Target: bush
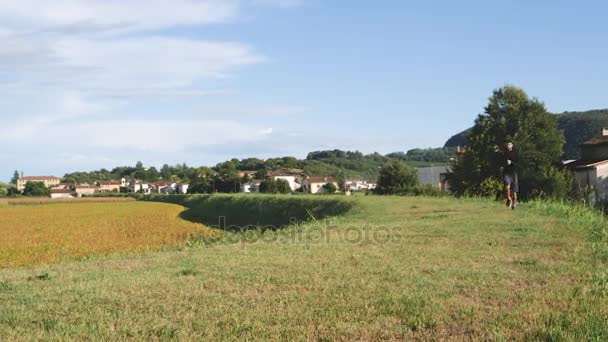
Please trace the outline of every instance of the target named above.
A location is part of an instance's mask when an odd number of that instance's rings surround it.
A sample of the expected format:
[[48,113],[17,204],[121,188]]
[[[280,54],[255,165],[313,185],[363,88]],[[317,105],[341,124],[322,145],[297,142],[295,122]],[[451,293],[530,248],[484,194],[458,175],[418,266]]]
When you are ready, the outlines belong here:
[[383,195],[400,194],[410,191],[418,182],[416,171],[415,169],[399,161],[390,161],[381,168],[379,178],[377,184],[377,188],[373,191],[377,194]]
[[8,196],[9,190],[9,185],[4,183],[0,183],[0,197],[4,197]]
[[573,174],[570,171],[553,167],[550,167],[543,170],[543,179],[539,186],[542,192],[539,196],[551,199],[573,199],[577,197]]
[[23,195],[27,196],[38,197],[49,196],[49,190],[45,185],[43,182],[27,182],[24,189],[23,194]]
[[483,197],[490,198],[498,199],[502,197],[504,187],[502,181],[497,177],[489,177],[482,181],[480,185],[480,190],[479,195]]
[[278,194],[287,194],[291,192],[291,189],[288,182],[282,179],[277,180],[270,179],[260,182],[259,193]]
[[322,186],[323,192],[323,193],[328,194],[335,194],[337,191],[338,190],[334,183],[327,183]]

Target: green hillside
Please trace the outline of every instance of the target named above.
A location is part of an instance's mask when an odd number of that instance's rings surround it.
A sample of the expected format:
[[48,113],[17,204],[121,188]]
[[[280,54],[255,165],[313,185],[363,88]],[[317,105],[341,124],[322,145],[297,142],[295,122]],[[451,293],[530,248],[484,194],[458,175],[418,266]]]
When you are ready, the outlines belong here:
[[[599,110],[594,110],[579,112],[566,112],[559,114],[554,114],[558,116],[558,126],[564,130],[566,141],[564,149],[564,159],[575,159],[579,158],[578,145],[583,142],[599,134],[603,127],[608,127],[608,109],[603,109]],[[453,136],[446,142],[445,147],[453,147],[466,145],[466,137],[470,129],[468,129]]]

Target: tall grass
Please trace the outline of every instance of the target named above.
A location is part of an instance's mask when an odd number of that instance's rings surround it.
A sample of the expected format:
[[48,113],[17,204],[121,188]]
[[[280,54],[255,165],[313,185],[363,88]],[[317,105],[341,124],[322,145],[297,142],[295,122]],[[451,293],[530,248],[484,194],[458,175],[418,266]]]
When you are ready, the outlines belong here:
[[534,201],[527,204],[529,208],[545,215],[560,219],[569,225],[578,227],[585,230],[589,235],[591,241],[594,254],[601,262],[608,262],[608,221],[604,215],[600,210],[586,206],[583,204],[577,203],[550,201]]
[[356,201],[338,196],[301,196],[279,195],[264,195],[246,194],[244,195],[165,195],[145,196],[144,200],[178,204],[189,208],[180,215],[184,219],[205,224],[209,226],[232,231],[239,231],[254,228],[267,228],[278,229],[306,221],[322,219],[326,217],[343,215],[355,207]]

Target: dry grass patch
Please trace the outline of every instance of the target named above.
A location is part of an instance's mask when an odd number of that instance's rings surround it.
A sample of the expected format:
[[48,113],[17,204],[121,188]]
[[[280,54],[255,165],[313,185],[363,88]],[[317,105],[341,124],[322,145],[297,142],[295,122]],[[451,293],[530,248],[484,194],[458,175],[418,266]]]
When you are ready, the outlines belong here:
[[13,206],[0,208],[0,268],[9,268],[21,266],[55,262],[64,259],[86,257],[92,255],[120,252],[157,249],[163,246],[180,243],[191,237],[217,237],[219,233],[204,226],[179,219],[178,215],[184,210],[182,206],[157,203],[126,202],[122,203],[91,203]]

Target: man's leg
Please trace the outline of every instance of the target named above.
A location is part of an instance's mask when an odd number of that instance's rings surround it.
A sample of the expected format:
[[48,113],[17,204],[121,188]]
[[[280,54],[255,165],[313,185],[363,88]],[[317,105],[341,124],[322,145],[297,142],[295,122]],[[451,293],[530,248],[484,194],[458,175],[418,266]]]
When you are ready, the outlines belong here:
[[505,191],[507,199],[507,207],[511,208],[511,207],[513,203],[512,197],[511,188],[510,184],[506,183],[508,184],[505,184]]

